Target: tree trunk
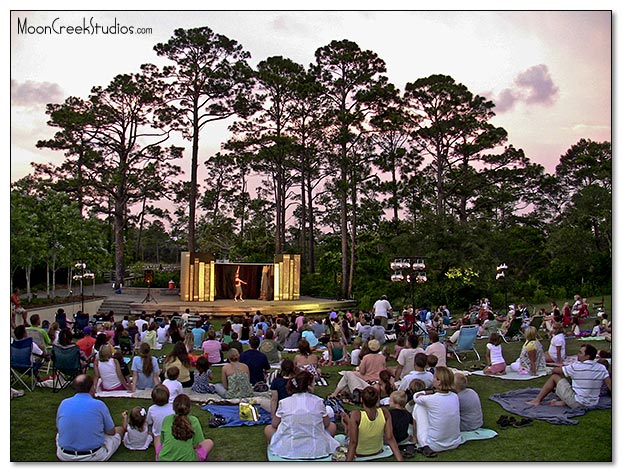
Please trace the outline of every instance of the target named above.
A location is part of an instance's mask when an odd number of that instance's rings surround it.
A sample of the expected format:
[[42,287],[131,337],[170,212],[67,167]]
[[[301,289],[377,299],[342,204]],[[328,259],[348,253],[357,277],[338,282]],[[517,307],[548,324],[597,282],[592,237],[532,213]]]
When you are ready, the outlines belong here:
[[312,188],[310,178],[307,187],[308,216],[308,226],[309,230],[308,232],[309,236],[308,251],[309,255],[308,260],[308,269],[309,273],[315,273],[315,245],[314,222],[314,211],[312,195]]
[[195,108],[193,112],[193,127],[192,150],[191,177],[189,199],[189,210],[188,233],[188,252],[191,254],[195,252],[195,246],[196,238],[195,234],[196,212],[197,188],[198,159],[199,145],[199,121],[198,110],[195,104]]
[[50,296],[50,267],[49,262],[46,262],[46,296],[49,300]]
[[114,224],[115,248],[115,288],[120,288],[123,286],[125,269],[124,262],[124,232],[125,214],[123,202],[115,201]]
[[26,284],[26,290],[27,296],[29,303],[32,299],[31,286],[31,276],[32,264],[28,264],[24,269],[25,269]]
[[348,239],[347,224],[348,220],[347,215],[347,176],[346,171],[342,166],[340,187],[343,187],[339,189],[340,197],[340,212],[341,234],[342,267],[342,278],[341,297],[345,299],[348,288]]
[[304,169],[305,165],[303,165],[303,169],[301,173],[300,179],[301,179],[300,185],[301,191],[301,206],[300,229],[300,240],[299,240],[301,256],[301,266],[308,268],[308,263],[309,257],[306,245],[307,241],[307,228],[306,230],[307,222],[306,194],[305,183],[306,173]]

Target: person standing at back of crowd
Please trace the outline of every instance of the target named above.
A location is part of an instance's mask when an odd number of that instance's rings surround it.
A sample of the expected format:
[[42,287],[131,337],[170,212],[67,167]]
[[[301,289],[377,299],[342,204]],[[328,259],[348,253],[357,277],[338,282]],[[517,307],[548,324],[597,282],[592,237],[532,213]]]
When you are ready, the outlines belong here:
[[392,306],[388,300],[386,295],[382,295],[374,304],[372,310],[373,315],[374,313],[374,319],[379,318],[381,321],[381,325],[386,329],[388,326],[388,317],[392,315]]
[[15,329],[16,325],[16,315],[20,315],[22,317],[24,326],[28,327],[29,325],[27,321],[27,311],[22,307],[20,293],[19,289],[15,288],[12,293],[10,297],[11,307],[11,328]]

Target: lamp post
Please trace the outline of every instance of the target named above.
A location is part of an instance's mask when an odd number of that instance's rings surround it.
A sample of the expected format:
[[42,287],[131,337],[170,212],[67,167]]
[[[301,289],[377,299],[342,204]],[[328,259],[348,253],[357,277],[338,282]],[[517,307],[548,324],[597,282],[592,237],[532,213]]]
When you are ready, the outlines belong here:
[[84,279],[94,279],[95,277],[94,273],[87,271],[87,266],[82,260],[74,265],[75,269],[79,272],[73,275],[73,280],[80,282],[81,304],[81,312],[84,313],[84,290],[83,283]]
[[506,273],[505,273],[508,269],[508,268],[507,264],[503,263],[501,263],[496,269],[496,280],[502,280],[503,282],[504,291],[505,295],[505,308],[507,314],[508,304],[508,297],[507,284]]
[[425,259],[419,255],[414,257],[410,256],[406,257],[402,256],[397,256],[390,264],[390,268],[394,272],[391,277],[391,282],[401,282],[405,280],[410,288],[410,295],[411,303],[414,309],[414,286],[413,282],[419,284],[427,283],[427,276],[425,270],[426,268]]

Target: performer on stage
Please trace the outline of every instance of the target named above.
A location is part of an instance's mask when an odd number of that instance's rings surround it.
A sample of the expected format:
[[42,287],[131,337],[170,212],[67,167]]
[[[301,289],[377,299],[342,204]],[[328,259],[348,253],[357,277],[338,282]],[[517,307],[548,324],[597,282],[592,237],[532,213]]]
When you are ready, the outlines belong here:
[[234,279],[235,291],[234,301],[237,302],[239,297],[239,301],[244,301],[243,296],[242,288],[242,284],[246,285],[247,283],[241,279],[240,280],[239,273],[239,265],[236,271]]

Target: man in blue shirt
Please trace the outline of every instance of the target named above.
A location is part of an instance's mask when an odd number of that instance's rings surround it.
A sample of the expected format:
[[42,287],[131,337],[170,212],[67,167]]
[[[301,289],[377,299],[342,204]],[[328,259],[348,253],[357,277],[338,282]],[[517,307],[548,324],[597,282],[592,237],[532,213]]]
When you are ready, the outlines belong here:
[[265,374],[269,371],[271,367],[266,355],[258,350],[260,343],[258,336],[251,336],[249,339],[249,349],[243,352],[240,357],[240,361],[248,366],[250,374],[250,383],[254,385],[259,382],[265,381]]
[[84,374],[76,377],[73,384],[76,391],[75,395],[62,401],[59,406],[56,418],[57,433],[56,440],[57,449],[56,454],[60,461],[107,461],[116,451],[120,445],[124,430],[119,426],[115,427],[111,414],[103,401],[93,398],[90,393],[93,387],[93,377]]

